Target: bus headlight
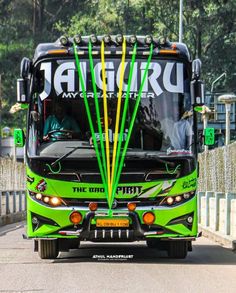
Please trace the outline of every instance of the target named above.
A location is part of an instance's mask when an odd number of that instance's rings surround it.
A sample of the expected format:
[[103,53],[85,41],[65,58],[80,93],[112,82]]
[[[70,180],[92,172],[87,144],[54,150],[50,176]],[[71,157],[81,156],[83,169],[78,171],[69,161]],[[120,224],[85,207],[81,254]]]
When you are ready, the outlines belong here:
[[166,199],[166,203],[169,205],[172,205],[174,202],[174,198],[173,197],[169,197]]
[[163,199],[160,203],[161,206],[173,206],[184,203],[185,202],[192,198],[195,194],[195,192],[193,191],[190,192],[174,196],[168,196]]
[[36,193],[29,191],[30,196],[38,202],[45,204],[49,206],[55,207],[63,205],[67,205],[66,204],[62,198],[54,196],[44,195],[40,193]]
[[50,198],[50,204],[54,206],[58,206],[61,205],[61,200],[57,197],[54,197]]
[[42,198],[42,194],[38,193],[35,195],[35,197],[37,200],[41,200]]
[[43,199],[43,200],[45,203],[49,203],[50,200],[48,196],[44,196]]

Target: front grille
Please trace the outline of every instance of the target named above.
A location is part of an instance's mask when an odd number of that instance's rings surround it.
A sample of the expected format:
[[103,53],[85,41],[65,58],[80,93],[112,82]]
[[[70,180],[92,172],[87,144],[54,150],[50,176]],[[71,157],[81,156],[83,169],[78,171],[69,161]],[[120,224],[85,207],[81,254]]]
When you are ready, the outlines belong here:
[[115,229],[111,229],[105,228],[107,229],[92,229],[89,234],[89,239],[92,241],[110,241],[114,240],[127,241],[133,241],[134,237],[134,231],[131,229],[119,229],[113,228]]
[[[142,206],[152,206],[159,205],[160,203],[163,199],[163,197],[156,197],[158,198],[147,200],[149,199],[141,199],[137,198],[133,199],[115,199],[113,203],[112,209],[126,208],[128,203],[128,202],[133,201],[131,202],[136,202],[137,207]],[[98,209],[100,209],[104,208],[104,209],[108,208],[108,204],[106,200],[90,199],[82,199],[84,200],[73,198],[63,198],[63,200],[67,206],[73,206],[88,207],[88,206],[90,202],[94,202],[98,203]]]

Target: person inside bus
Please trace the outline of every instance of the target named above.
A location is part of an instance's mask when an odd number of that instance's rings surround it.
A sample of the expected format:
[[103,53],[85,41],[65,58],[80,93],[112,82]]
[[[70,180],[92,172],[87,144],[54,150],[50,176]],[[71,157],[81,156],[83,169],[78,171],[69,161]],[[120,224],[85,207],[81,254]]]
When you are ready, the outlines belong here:
[[182,115],[180,120],[175,123],[174,122],[173,130],[171,138],[171,142],[174,149],[177,150],[189,150],[190,146],[191,148],[192,140],[192,129],[190,121],[189,123],[189,119],[192,115],[192,112],[190,111],[185,111],[184,114],[182,110]]
[[66,130],[74,132],[73,134],[73,138],[77,138],[79,137],[81,132],[76,120],[66,114],[65,107],[62,103],[57,103],[54,105],[54,109],[53,113],[55,114],[51,114],[46,120],[44,125],[43,134],[43,140],[47,142],[50,138],[50,132],[54,130],[58,130],[59,133],[60,131],[61,130]]

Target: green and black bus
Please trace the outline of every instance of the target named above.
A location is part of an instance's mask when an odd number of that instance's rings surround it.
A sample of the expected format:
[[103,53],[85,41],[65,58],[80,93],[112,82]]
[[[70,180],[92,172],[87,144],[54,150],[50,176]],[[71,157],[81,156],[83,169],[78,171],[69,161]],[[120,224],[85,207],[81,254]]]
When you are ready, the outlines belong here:
[[[18,102],[28,108],[26,142],[27,188],[27,237],[35,239],[35,249],[43,259],[56,258],[60,251],[67,251],[72,248],[79,248],[80,241],[109,242],[146,241],[147,246],[166,250],[170,258],[185,258],[193,240],[198,236],[197,219],[197,114],[195,110],[202,103],[203,93],[203,84],[200,78],[200,60],[191,61],[189,52],[185,44],[171,42],[163,37],[127,35],[82,36],[78,35],[72,38],[63,36],[53,43],[42,43],[37,46],[33,59],[23,58],[21,65],[21,78],[17,80]],[[24,145],[24,132],[19,128],[15,131],[16,145]]]

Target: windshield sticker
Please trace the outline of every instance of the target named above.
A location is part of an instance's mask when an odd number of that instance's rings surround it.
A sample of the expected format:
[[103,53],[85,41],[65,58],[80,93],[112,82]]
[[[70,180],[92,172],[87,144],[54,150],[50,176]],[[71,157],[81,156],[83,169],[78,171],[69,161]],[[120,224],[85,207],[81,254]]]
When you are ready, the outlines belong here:
[[41,192],[44,192],[47,188],[47,184],[45,180],[43,179],[41,180],[40,180],[36,186],[36,189]]
[[[133,195],[138,194],[142,191],[142,187],[140,186],[119,186],[121,187],[117,187],[116,191],[117,195],[126,195],[124,194]],[[72,187],[73,192],[76,193],[88,193],[86,192],[93,193],[104,193],[105,191],[103,187]]]
[[183,189],[196,188],[197,183],[197,179],[195,178],[193,178],[188,181],[184,181],[182,187]]
[[[75,63],[74,61],[67,61],[62,63],[58,61],[58,63],[54,62],[42,62],[39,69],[44,81],[44,86],[40,95],[41,101],[52,95],[54,95],[63,99],[74,99],[83,97],[81,86],[78,81]],[[184,91],[183,63],[171,61],[168,62],[162,61],[151,62],[149,68],[147,77],[144,83],[143,89],[142,98],[152,98],[160,96],[164,91],[172,93],[183,93]],[[107,90],[107,98],[116,98],[116,94],[119,90],[119,83],[121,68],[121,64],[119,60],[105,61],[106,70]],[[137,61],[134,65],[133,78],[131,83],[130,98],[136,99],[138,95],[138,88],[144,74],[147,62],[143,61]],[[94,94],[92,90],[91,77],[88,61],[81,62],[82,73],[88,98],[93,98]],[[98,89],[98,97],[102,99],[102,63],[98,60],[94,60],[95,82]],[[130,62],[125,62],[125,74],[122,89],[124,98],[127,89],[127,77],[129,72]]]
[[27,177],[27,183],[28,181],[31,185],[33,183],[35,179],[34,178],[29,176],[28,174]]

